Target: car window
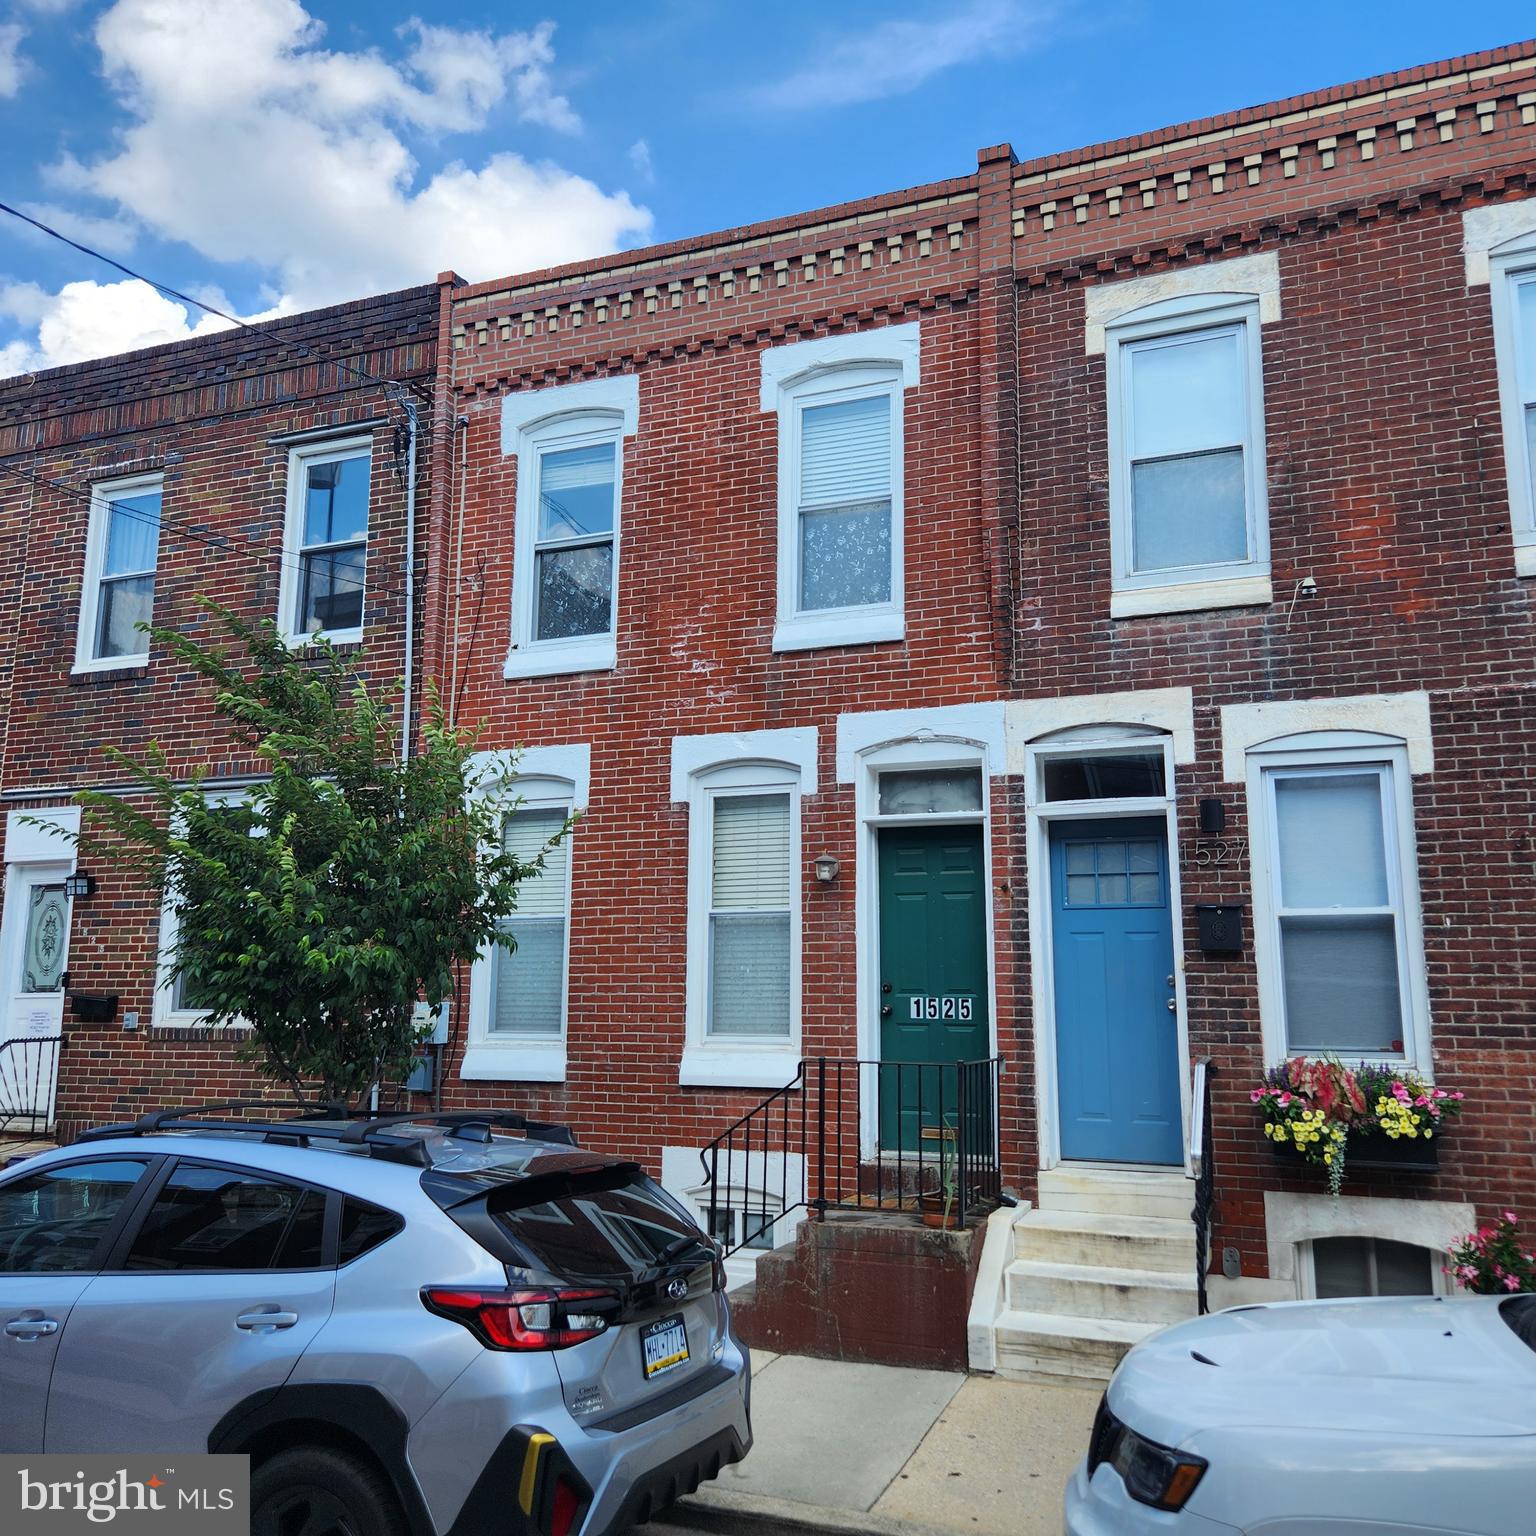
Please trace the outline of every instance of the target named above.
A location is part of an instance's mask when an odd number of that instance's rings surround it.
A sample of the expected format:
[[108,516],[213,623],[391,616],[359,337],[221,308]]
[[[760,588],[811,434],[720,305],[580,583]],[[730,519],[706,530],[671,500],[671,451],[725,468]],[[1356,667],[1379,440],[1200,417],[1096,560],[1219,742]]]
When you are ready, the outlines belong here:
[[322,1263],[324,1194],[265,1175],[186,1163],[176,1167],[154,1200],[130,1249],[125,1268],[138,1271],[210,1270],[253,1271],[318,1267]]
[[345,1265],[383,1243],[403,1228],[403,1221],[397,1214],[351,1197],[346,1197],[343,1202],[338,1249],[338,1265]]
[[1536,1352],[1536,1294],[1526,1294],[1508,1298],[1500,1305],[1500,1315],[1523,1343],[1529,1348]]
[[545,1200],[535,1197],[554,1180],[530,1180],[531,1189],[511,1189],[503,1200],[492,1205],[497,1218],[542,1269],[574,1280],[642,1274],[695,1238],[701,1255],[709,1243],[694,1222],[647,1176],[622,1168],[598,1174],[561,1179]]
[[0,1273],[83,1272],[95,1267],[100,1241],[147,1168],[147,1160],[128,1159],[56,1165],[0,1187]]

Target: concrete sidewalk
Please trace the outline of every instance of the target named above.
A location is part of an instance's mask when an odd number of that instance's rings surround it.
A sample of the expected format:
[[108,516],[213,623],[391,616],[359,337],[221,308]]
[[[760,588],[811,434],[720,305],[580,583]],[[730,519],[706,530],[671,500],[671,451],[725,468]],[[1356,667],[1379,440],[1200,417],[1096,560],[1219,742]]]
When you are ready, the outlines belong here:
[[665,1519],[709,1530],[964,1531],[990,1536],[1060,1536],[1064,1484],[1086,1448],[1099,1393],[1097,1389],[1035,1385],[943,1372],[855,1364],[754,1352],[753,1415],[755,1443],[752,1453]]

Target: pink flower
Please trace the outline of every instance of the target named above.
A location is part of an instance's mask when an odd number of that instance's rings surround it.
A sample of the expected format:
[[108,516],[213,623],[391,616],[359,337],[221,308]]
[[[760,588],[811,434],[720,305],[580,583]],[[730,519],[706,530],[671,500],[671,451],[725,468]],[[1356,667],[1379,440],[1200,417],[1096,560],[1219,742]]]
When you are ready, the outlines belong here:
[[1512,1226],[1517,1224],[1518,1219],[1515,1213],[1510,1210],[1503,1211],[1503,1219]]
[[1263,1089],[1254,1089],[1250,1095],[1251,1102],[1257,1104],[1263,1096]]
[[1508,1275],[1504,1280],[1504,1286],[1507,1291],[1518,1291],[1520,1288],[1520,1283],[1517,1277],[1513,1275]]
[[1459,1091],[1454,1091],[1448,1096],[1455,1100],[1463,1100],[1465,1096],[1463,1092]]
[[1280,1107],[1289,1107],[1293,1097],[1289,1092],[1281,1093],[1279,1100]]

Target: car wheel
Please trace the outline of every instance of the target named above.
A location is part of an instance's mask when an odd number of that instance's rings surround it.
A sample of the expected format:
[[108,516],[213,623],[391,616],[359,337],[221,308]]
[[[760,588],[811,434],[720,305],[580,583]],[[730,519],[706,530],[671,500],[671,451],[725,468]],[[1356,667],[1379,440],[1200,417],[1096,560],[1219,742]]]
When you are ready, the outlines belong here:
[[252,1536],[406,1536],[406,1527],[392,1489],[382,1474],[358,1458],[324,1447],[301,1447],[278,1453],[256,1467],[251,1479]]

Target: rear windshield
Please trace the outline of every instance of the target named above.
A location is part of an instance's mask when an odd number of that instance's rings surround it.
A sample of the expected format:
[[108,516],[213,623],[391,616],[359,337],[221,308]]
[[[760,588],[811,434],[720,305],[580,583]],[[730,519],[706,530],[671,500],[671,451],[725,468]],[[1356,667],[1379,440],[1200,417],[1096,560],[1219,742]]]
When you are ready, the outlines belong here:
[[1536,1294],[1526,1294],[1509,1298],[1500,1305],[1500,1315],[1527,1347],[1536,1352]]
[[494,1217],[528,1255],[533,1264],[549,1273],[575,1280],[638,1276],[669,1262],[701,1262],[709,1256],[708,1242],[685,1211],[651,1179],[628,1168],[615,1168],[600,1173],[528,1181],[529,1188],[507,1190],[507,1198],[491,1204]]

